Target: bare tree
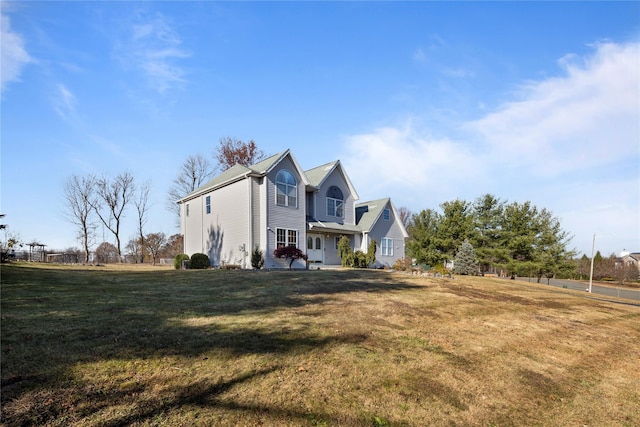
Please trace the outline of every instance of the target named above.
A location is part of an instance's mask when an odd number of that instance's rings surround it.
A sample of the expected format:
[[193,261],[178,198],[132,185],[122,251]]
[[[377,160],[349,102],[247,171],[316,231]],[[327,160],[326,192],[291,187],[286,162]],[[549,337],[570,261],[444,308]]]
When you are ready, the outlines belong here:
[[98,196],[97,202],[92,205],[100,219],[107,229],[113,233],[116,240],[116,247],[118,255],[121,259],[122,253],[121,249],[120,230],[121,223],[125,209],[129,203],[135,191],[135,185],[133,176],[128,171],[119,175],[115,179],[111,180],[104,177],[96,181],[96,188]]
[[210,161],[201,154],[187,156],[180,170],[168,192],[167,205],[167,209],[175,213],[178,219],[180,213],[177,201],[199,187],[211,178],[216,170],[212,166]]
[[156,261],[162,248],[166,242],[166,237],[164,233],[160,232],[158,233],[151,233],[147,235],[145,240],[146,242],[145,247],[148,254],[151,255],[154,267],[156,265]]
[[264,152],[257,147],[256,143],[252,140],[246,143],[235,138],[228,137],[220,138],[216,153],[213,154],[218,163],[218,167],[223,171],[228,169],[237,164],[247,166],[251,165],[264,158],[265,156]]
[[91,214],[98,201],[96,193],[96,178],[92,175],[83,176],[73,175],[66,180],[64,187],[64,192],[67,209],[65,216],[67,220],[78,227],[84,253],[84,262],[89,263],[90,246],[93,244],[93,239],[95,236],[95,224],[92,220]]
[[137,236],[133,236],[128,242],[125,247],[125,249],[130,256],[137,262],[144,263],[144,248],[140,244],[140,238]]
[[401,221],[405,228],[408,228],[411,222],[412,214],[411,210],[406,207],[402,206],[402,207],[398,208],[398,213],[400,221]]
[[150,182],[148,181],[140,186],[133,201],[137,213],[138,233],[140,241],[140,246],[141,248],[139,254],[141,263],[144,262],[144,253],[142,249],[144,247],[145,241],[143,231],[144,226],[147,221],[147,216],[149,208],[148,202],[150,189]]

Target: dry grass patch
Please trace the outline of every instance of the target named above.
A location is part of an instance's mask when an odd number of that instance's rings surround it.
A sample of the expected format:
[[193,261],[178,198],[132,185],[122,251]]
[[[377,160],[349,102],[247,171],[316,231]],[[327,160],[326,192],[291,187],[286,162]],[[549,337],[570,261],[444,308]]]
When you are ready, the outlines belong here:
[[87,426],[146,425],[411,426],[434,425],[482,426],[497,425],[640,425],[640,307],[590,299],[583,294],[553,289],[541,285],[484,278],[429,279],[377,271],[274,272],[139,270],[56,268],[2,265],[2,425],[44,425]]

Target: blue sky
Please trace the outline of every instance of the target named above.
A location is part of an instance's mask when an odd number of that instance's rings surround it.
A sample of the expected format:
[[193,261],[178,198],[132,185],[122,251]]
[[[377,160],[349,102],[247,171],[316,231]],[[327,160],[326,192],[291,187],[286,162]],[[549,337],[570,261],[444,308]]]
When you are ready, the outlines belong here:
[[[73,173],[112,176],[129,170],[139,183],[150,179],[152,205],[146,232],[177,233],[176,221],[165,205],[167,191],[187,155],[201,153],[210,157],[221,137],[252,139],[269,155],[290,148],[302,167],[306,169],[340,158],[362,200],[391,196],[395,204],[417,212],[457,198],[471,201],[488,192],[506,201],[526,202],[551,210],[574,237],[570,245],[590,256],[593,233],[597,234],[596,249],[606,255],[626,249],[640,252],[640,2],[36,2],[2,2],[1,209],[11,230],[25,241],[38,240],[53,248],[79,247],[74,226],[64,220],[63,182]],[[135,213],[130,209],[122,233],[125,243],[135,232]]]

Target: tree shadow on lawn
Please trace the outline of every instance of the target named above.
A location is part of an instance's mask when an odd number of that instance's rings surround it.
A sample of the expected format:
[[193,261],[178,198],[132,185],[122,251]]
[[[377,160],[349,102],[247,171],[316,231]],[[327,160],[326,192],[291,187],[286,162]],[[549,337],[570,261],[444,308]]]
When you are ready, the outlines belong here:
[[[7,409],[6,403],[20,399],[25,392],[37,395],[39,390],[56,390],[73,380],[72,368],[77,364],[174,356],[197,357],[212,350],[229,358],[255,354],[301,354],[335,344],[359,342],[367,338],[362,335],[323,331],[322,335],[307,328],[273,330],[272,326],[254,321],[231,326],[219,321],[191,324],[183,322],[193,318],[215,318],[223,315],[241,318],[259,313],[262,317],[280,311],[323,302],[335,294],[362,292],[393,292],[416,287],[396,276],[378,272],[356,271],[316,272],[230,272],[214,271],[192,272],[129,272],[10,268],[2,268],[2,403],[5,421],[10,424],[31,423],[35,417],[48,423],[62,415],[56,411],[48,416],[36,405],[33,410],[20,415]],[[203,397],[219,393],[225,384],[201,385]],[[200,397],[191,394],[195,385],[184,390],[174,405]],[[145,418],[151,415],[134,412],[126,417]],[[151,406],[150,413],[166,409]],[[120,424],[129,422],[124,418]]]
[[[196,411],[200,409],[216,409],[220,411],[238,414],[243,414],[240,418],[251,419],[252,425],[260,425],[278,422],[293,422],[299,425],[309,424],[309,420],[320,420],[324,423],[331,422],[331,425],[362,425],[364,421],[351,417],[339,419],[326,413],[313,413],[303,409],[296,409],[292,407],[278,407],[239,402],[225,398],[224,393],[243,383],[252,381],[271,374],[278,370],[277,366],[263,369],[240,375],[228,381],[211,382],[206,380],[196,381],[185,386],[177,386],[169,388],[164,394],[163,398],[136,400],[134,409],[128,413],[118,416],[99,424],[105,427],[114,427],[152,420],[163,416],[167,417],[176,416],[182,411]],[[120,392],[118,396],[102,396],[92,407],[105,409],[116,404],[126,404],[132,402],[129,393]]]

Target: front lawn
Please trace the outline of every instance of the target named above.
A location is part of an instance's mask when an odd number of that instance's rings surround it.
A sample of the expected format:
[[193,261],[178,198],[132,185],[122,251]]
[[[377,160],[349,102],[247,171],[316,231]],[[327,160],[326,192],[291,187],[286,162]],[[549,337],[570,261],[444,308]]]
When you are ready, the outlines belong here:
[[585,294],[528,283],[488,278],[433,279],[380,271],[361,270],[257,272],[209,270],[178,271],[165,268],[68,267],[45,265],[14,264],[1,266],[2,425],[117,426],[121,425],[324,426],[500,426],[511,425],[542,426],[640,426],[640,306],[596,300]]

